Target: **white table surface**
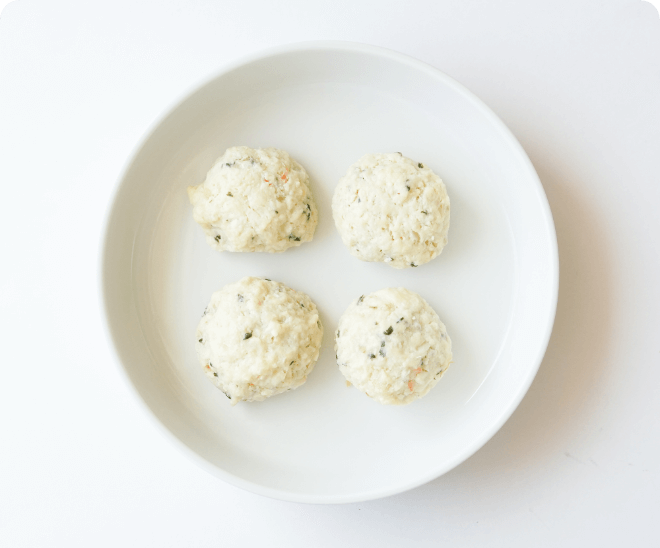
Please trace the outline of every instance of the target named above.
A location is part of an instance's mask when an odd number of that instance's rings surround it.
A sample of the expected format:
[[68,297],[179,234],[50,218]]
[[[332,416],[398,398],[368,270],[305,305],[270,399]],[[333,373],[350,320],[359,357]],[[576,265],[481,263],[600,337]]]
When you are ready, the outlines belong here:
[[[0,17],[0,185],[2,381],[0,385],[0,546],[395,546],[413,540],[416,546],[660,546],[660,105],[660,19],[653,5],[637,0],[378,1],[374,0],[178,2],[91,2],[19,0],[7,6]],[[149,127],[179,97],[233,59],[276,44],[315,39],[351,40],[389,47],[435,65],[477,93],[508,125],[531,157],[547,192],[557,227],[561,267],[557,320],[546,356],[527,396],[503,429],[473,457],[443,477],[412,491],[374,502],[336,506],[303,505],[270,500],[230,486],[200,470],[172,446],[132,397],[103,334],[98,292],[99,245],[105,213],[124,162]]]

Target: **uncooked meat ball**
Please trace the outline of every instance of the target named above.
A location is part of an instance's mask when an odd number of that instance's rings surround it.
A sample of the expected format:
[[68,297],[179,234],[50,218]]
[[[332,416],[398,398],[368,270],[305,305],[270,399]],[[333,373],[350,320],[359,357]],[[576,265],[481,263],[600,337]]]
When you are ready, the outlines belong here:
[[238,282],[228,285],[214,293],[197,328],[196,337],[196,350],[203,369],[211,381],[235,404],[239,401],[261,401],[269,397],[302,386],[317,361],[323,333],[323,329],[316,306],[306,294],[294,290],[281,283],[253,277],[246,277]]
[[450,203],[443,181],[429,168],[398,153],[384,154],[367,154],[350,167],[346,175],[340,179],[333,196],[332,206],[334,220],[343,242],[354,256],[364,261],[377,261],[384,262],[396,268],[416,267],[428,262],[441,253],[446,244],[450,218]]
[[230,148],[218,159],[208,173],[204,182],[197,186],[188,188],[189,199],[193,207],[193,218],[204,230],[208,244],[217,251],[251,252],[279,252],[312,240],[318,220],[317,208],[312,195],[308,174],[300,164],[291,158],[287,152],[273,148],[256,149],[241,146]]
[[377,291],[366,296],[362,296],[350,305],[339,321],[335,339],[337,363],[341,372],[351,384],[367,395],[383,404],[407,404],[426,395],[447,370],[452,360],[451,341],[443,324],[436,313],[419,295],[404,288],[390,288]]

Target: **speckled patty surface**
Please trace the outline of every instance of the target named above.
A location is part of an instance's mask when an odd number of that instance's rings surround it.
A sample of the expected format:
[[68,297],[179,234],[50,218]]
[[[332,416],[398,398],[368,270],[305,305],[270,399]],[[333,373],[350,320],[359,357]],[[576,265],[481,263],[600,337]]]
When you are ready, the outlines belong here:
[[196,351],[203,368],[210,380],[229,398],[234,405],[240,401],[260,401],[303,384],[317,361],[323,333],[323,329],[316,306],[306,294],[294,290],[281,283],[253,277],[246,277],[238,282],[226,286],[214,293],[197,328],[196,337]]
[[228,149],[213,165],[202,184],[188,188],[188,195],[193,208],[193,218],[204,230],[208,244],[218,251],[253,252],[279,252],[312,240],[318,220],[317,208],[311,191],[309,177],[304,168],[285,151],[272,148],[259,149],[237,146]]
[[431,169],[398,153],[365,155],[349,168],[345,176],[340,179],[333,196],[332,207],[334,220],[343,242],[354,256],[365,261],[384,261],[397,269],[419,266],[435,258],[446,245],[450,219],[450,204],[444,183]]
[[335,336],[335,348],[339,369],[350,383],[370,397],[384,404],[407,404],[426,395],[448,368],[452,360],[451,341],[443,324],[436,313],[419,295],[404,288],[388,288],[360,297],[350,305],[340,319]]

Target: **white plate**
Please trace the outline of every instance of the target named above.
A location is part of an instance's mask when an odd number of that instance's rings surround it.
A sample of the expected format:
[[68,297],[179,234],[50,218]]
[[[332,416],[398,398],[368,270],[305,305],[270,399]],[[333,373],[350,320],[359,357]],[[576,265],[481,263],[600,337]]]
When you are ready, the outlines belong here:
[[[229,67],[178,104],[147,137],[126,169],[109,216],[104,250],[102,290],[110,333],[121,362],[134,388],[168,433],[203,467],[224,480],[257,493],[287,500],[311,502],[348,502],[377,498],[410,489],[445,473],[474,453],[502,426],[525,394],[538,368],[550,336],[557,300],[558,262],[554,226],[544,191],[524,151],[500,120],[467,90],[439,71],[409,57],[374,47],[344,43],[311,43],[278,48]],[[272,278],[309,294],[320,310],[325,332],[320,359],[304,387],[260,403],[242,403],[235,407],[205,378],[194,352],[195,328],[212,292],[247,275]],[[201,229],[193,221],[185,187],[201,182],[214,160],[230,145],[283,148],[308,169],[319,209],[319,224],[313,241],[280,254],[219,254],[208,247]],[[452,209],[448,245],[438,258],[418,268],[400,271],[383,264],[358,262],[342,244],[331,218],[331,196],[338,178],[364,153],[397,151],[432,168],[446,182]],[[400,285],[422,294],[444,321],[453,342],[454,364],[428,396],[406,407],[382,406],[346,384],[335,364],[333,335],[338,319],[353,298],[376,290]]]

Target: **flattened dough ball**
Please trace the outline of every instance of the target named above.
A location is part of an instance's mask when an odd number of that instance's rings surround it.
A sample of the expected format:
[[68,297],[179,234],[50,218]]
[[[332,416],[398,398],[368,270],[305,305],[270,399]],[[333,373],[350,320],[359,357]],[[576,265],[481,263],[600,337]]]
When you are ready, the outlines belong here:
[[281,283],[253,277],[246,277],[236,283],[228,285],[214,293],[197,328],[196,339],[196,350],[204,371],[212,382],[235,404],[239,401],[261,401],[269,397],[302,385],[317,361],[323,333],[323,329],[316,306],[306,294],[294,290]]
[[312,195],[308,174],[300,164],[291,158],[287,152],[272,148],[256,149],[241,146],[230,148],[216,161],[201,185],[188,188],[189,199],[193,207],[193,218],[204,230],[208,244],[217,251],[251,252],[279,252],[312,240],[318,219],[317,208]]
[[448,368],[452,360],[451,341],[443,324],[436,313],[419,295],[404,288],[390,288],[381,290],[359,298],[351,304],[341,318],[335,336],[335,348],[339,369],[348,381],[370,397],[384,404],[407,404],[426,395]]
[[385,262],[396,268],[416,267],[428,262],[440,254],[446,244],[450,218],[450,202],[443,182],[431,169],[398,153],[365,155],[348,169],[347,174],[341,178],[334,192],[332,204],[334,221],[344,243],[355,257],[364,261],[376,261]]

